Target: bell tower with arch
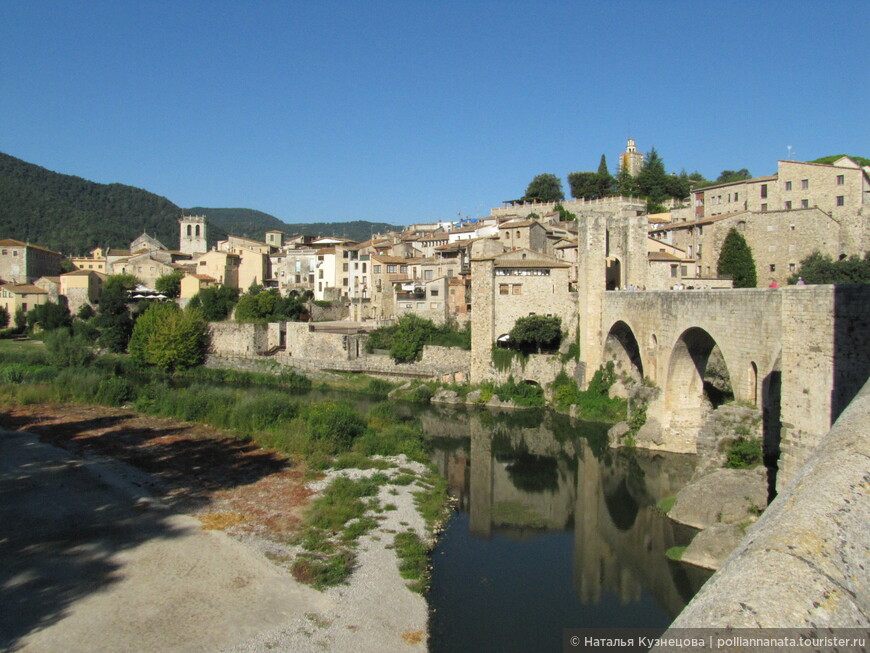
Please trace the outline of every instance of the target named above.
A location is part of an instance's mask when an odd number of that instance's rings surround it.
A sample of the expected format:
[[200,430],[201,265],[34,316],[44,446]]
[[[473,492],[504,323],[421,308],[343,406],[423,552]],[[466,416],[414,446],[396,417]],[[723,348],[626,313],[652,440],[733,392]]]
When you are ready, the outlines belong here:
[[179,221],[180,225],[180,239],[179,250],[183,253],[191,255],[205,253],[208,251],[207,240],[207,225],[205,216],[182,216]]

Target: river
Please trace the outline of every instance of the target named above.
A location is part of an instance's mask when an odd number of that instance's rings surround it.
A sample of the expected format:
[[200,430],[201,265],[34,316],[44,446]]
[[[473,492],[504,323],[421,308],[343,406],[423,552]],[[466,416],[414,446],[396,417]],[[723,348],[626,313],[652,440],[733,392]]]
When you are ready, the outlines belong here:
[[430,650],[434,653],[453,651],[513,651],[560,650],[563,629],[591,627],[666,627],[711,574],[667,558],[665,553],[671,546],[688,544],[692,533],[673,523],[656,508],[657,501],[675,494],[692,477],[695,456],[644,452],[616,452],[606,447],[606,425],[575,423],[551,411],[495,412],[433,407],[418,415],[433,444],[432,459],[446,479],[457,506],[432,555],[433,573],[430,595]]

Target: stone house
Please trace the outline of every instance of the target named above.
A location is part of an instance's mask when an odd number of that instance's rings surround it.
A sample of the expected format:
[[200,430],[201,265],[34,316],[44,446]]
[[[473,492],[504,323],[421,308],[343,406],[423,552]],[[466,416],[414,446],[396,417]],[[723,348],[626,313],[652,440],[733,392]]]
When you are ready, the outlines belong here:
[[464,275],[460,277],[448,278],[448,285],[447,310],[450,321],[455,322],[456,326],[461,328],[470,321],[471,307],[470,299],[471,295],[470,275]]
[[111,265],[111,274],[129,274],[135,276],[141,284],[153,289],[158,278],[176,271],[177,266],[172,263],[168,252],[150,251],[132,255],[125,259],[120,259]]
[[512,250],[527,249],[548,254],[549,244],[547,236],[548,231],[539,221],[533,220],[513,220],[505,222],[499,225],[499,236],[505,249]]
[[218,285],[216,280],[212,277],[204,274],[198,274],[188,272],[181,278],[179,299],[184,300],[189,300],[202,290],[208,288],[216,287]]
[[9,283],[22,284],[28,284],[43,276],[57,276],[61,271],[60,265],[63,255],[47,248],[22,242],[14,239],[1,239],[0,244],[0,279]]
[[142,250],[146,250],[150,252],[161,251],[166,251],[169,249],[154,237],[150,236],[146,233],[143,233],[133,241],[130,244],[129,248],[131,252],[138,252]]
[[[237,287],[244,290],[255,284],[268,285],[267,281],[272,279],[270,257],[273,247],[266,243],[247,238],[231,235],[225,240],[218,242],[216,247],[217,251],[233,254],[239,257]],[[208,276],[218,277],[207,272]]]
[[16,312],[20,307],[25,313],[35,306],[45,304],[48,300],[48,293],[44,289],[32,284],[21,284],[7,283],[0,285],[0,305],[6,309],[10,317],[10,324]]
[[296,249],[284,249],[271,255],[270,260],[272,275],[280,292],[284,295],[291,291],[301,292],[307,290],[314,291],[317,259],[317,250],[310,248],[300,248]]
[[701,278],[715,278],[722,245],[730,229],[734,228],[744,236],[752,252],[756,267],[756,274],[759,286],[764,286],[773,281],[782,284],[798,270],[801,260],[818,251],[835,259],[844,254],[861,253],[850,248],[850,243],[854,242],[850,231],[843,223],[818,207],[804,209],[770,210],[763,212],[744,211],[708,217],[689,222],[677,222],[670,225],[660,226],[651,233],[652,237],[663,245],[671,245],[685,252],[686,263],[692,268],[689,276]]
[[97,272],[106,273],[107,257],[107,250],[101,247],[97,247],[90,251],[90,256],[80,257],[71,257],[70,260],[75,267],[81,270],[92,270]]
[[72,314],[76,314],[84,304],[95,305],[99,300],[103,285],[106,279],[106,275],[92,270],[78,270],[60,275],[60,294],[66,296],[69,309]]
[[239,288],[239,268],[241,264],[241,257],[236,254],[229,253],[225,251],[212,250],[198,257],[195,262],[196,273],[214,278],[218,284],[224,285],[234,288]]
[[412,313],[422,318],[431,320],[438,325],[443,325],[447,321],[448,313],[448,278],[443,276],[429,280],[418,279],[393,282],[395,313],[397,318],[405,314]]
[[410,267],[415,261],[411,259],[382,255],[373,255],[370,260],[371,268],[371,284],[369,288],[371,300],[371,316],[377,318],[389,318],[395,316],[396,310],[393,283],[397,281],[412,281]]
[[57,303],[61,292],[61,284],[59,276],[44,276],[37,279],[33,284],[43,289],[48,293],[48,300]]

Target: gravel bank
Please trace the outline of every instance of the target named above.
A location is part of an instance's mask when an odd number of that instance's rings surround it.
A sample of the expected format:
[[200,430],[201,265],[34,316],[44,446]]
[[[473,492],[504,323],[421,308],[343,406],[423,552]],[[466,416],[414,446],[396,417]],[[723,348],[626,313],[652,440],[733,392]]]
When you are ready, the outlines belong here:
[[[428,606],[423,597],[407,588],[407,582],[399,574],[397,556],[391,547],[396,533],[412,530],[425,540],[432,540],[424,521],[415,507],[413,493],[420,490],[416,483],[405,485],[393,485],[388,482],[380,488],[378,498],[381,508],[388,505],[396,509],[366,513],[378,519],[378,526],[359,539],[357,547],[357,565],[347,584],[326,589],[323,593],[329,605],[323,610],[316,607],[289,620],[280,627],[259,635],[240,645],[225,649],[222,653],[244,653],[272,651],[329,651],[338,653],[367,651],[390,652],[422,652],[427,650]],[[381,473],[392,479],[411,470],[418,476],[426,472],[425,466],[400,456],[386,459],[397,466],[386,470],[365,470],[353,469],[330,471],[323,479],[307,484],[310,490],[318,494],[336,477],[343,476],[356,479]],[[279,551],[274,543],[249,536],[242,538],[250,544],[261,547],[273,558],[286,557],[289,561],[300,549],[288,546]]]

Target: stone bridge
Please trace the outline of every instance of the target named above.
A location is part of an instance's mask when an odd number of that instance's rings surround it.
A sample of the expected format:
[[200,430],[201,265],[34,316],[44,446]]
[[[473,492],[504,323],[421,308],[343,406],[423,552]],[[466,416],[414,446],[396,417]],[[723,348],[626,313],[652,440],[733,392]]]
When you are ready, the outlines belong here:
[[713,348],[718,347],[727,368],[736,401],[759,405],[765,416],[765,444],[781,449],[779,481],[787,480],[805,460],[866,380],[870,365],[870,286],[808,286],[771,289],[639,292],[602,292],[587,308],[599,308],[600,322],[594,312],[581,310],[581,356],[587,367],[587,375],[611,359],[619,369],[637,378],[647,378],[660,389],[658,397],[648,406],[646,434],[651,434],[650,448],[694,453],[698,432],[710,406],[704,397],[704,373]]

